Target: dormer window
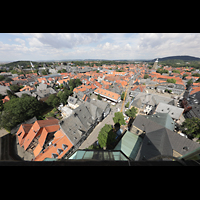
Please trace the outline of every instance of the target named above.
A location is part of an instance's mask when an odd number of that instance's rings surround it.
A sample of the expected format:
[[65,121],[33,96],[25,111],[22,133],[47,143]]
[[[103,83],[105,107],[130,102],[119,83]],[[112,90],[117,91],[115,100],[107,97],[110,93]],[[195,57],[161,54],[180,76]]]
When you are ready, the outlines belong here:
[[59,155],[61,155],[63,151],[62,149],[58,148],[57,151]]
[[52,158],[57,158],[59,156],[57,154],[53,153],[52,154]]
[[68,145],[64,144],[62,144],[63,151],[64,149],[65,151],[68,147]]
[[22,132],[22,131],[17,135],[20,136]]

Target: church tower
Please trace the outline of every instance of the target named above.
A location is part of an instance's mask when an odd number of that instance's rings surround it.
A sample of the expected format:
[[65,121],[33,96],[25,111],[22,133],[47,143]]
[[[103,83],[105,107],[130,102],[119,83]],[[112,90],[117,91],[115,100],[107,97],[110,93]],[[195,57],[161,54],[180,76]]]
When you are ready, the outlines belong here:
[[154,62],[153,69],[157,69],[158,67],[158,57],[157,60]]

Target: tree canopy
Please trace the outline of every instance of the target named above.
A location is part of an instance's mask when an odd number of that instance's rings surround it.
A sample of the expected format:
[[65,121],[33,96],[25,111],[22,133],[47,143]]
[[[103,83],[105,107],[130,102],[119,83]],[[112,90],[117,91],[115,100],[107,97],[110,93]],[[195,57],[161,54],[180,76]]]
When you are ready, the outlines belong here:
[[69,83],[67,84],[70,86],[70,90],[74,91],[72,90],[76,87],[77,87],[83,83],[79,80],[81,79],[70,79]]
[[40,112],[41,108],[41,103],[34,97],[30,96],[26,95],[28,96],[23,96],[23,98],[13,98],[9,101],[3,104],[4,107],[2,113],[0,116],[0,127],[7,128],[5,129],[10,130],[18,124],[23,122],[35,116],[38,116]]
[[146,74],[144,75],[144,79],[146,79],[150,77],[148,76],[150,75]]
[[121,96],[121,100],[124,100],[125,92],[122,92]]
[[113,120],[115,124],[118,123],[120,124],[121,125],[119,126],[124,125],[126,124],[124,118],[123,114],[121,113],[123,112],[117,112],[113,115],[115,115],[115,117],[113,117]]
[[135,118],[137,113],[137,108],[136,107],[132,107],[132,108],[126,111],[125,114],[130,117]]
[[15,94],[15,92],[19,92],[20,88],[21,87],[15,84],[11,85],[10,84],[10,88]]
[[183,122],[181,127],[180,128],[184,134],[185,133],[188,137],[188,138],[192,139],[196,137],[196,138],[200,138],[200,120],[199,118],[195,118],[195,117],[193,118],[186,118],[184,122]]
[[51,106],[55,108],[56,107],[60,104],[60,100],[59,97],[53,94],[51,94],[46,101],[47,105]]
[[167,82],[170,83],[174,83],[175,84],[176,83],[176,79],[172,79],[174,78],[170,79],[167,79]]
[[101,148],[107,147],[109,145],[114,141],[116,137],[116,133],[113,130],[111,125],[105,124],[106,125],[102,128],[101,129],[98,136],[98,142]]

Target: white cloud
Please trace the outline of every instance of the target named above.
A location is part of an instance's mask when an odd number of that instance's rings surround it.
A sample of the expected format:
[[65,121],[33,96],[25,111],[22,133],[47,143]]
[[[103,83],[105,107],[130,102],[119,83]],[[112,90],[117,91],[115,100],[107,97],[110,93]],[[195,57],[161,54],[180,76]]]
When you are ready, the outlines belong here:
[[18,38],[16,38],[15,41],[23,45],[25,45],[25,40]]
[[47,45],[51,46],[55,48],[71,48],[75,47],[79,45],[86,45],[95,42],[100,41],[98,40],[102,38],[101,34],[93,33],[26,33],[25,36],[32,36],[32,40],[34,37],[36,41],[36,38],[38,41],[45,45]]
[[143,34],[139,34],[139,36],[137,46],[137,53],[141,55],[142,52],[143,54],[143,58],[149,58],[162,57],[174,55],[184,55],[199,56],[198,51],[199,53],[200,47],[200,34],[182,33],[141,33]]
[[[10,38],[4,41],[0,39],[0,53],[2,58],[10,58],[7,60],[26,58],[31,60],[50,59],[85,59],[89,58],[104,59],[152,59],[158,57],[162,57],[174,55],[184,55],[199,56],[200,46],[200,34],[188,33],[138,33],[140,34],[114,33],[101,34],[93,33],[19,33],[17,34],[9,34]],[[10,44],[12,40],[16,43]],[[10,43],[8,45],[7,43],[9,39]]]

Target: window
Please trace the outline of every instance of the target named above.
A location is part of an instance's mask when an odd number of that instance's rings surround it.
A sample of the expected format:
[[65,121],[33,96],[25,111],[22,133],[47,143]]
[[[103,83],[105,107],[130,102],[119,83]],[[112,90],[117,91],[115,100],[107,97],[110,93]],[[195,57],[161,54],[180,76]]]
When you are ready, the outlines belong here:
[[57,154],[53,153],[52,154],[52,158],[57,158],[59,156]]
[[62,154],[63,150],[59,148],[58,147],[57,151],[59,155]]
[[17,135],[20,136],[22,132],[22,131]]
[[65,151],[68,147],[68,145],[64,144],[62,144],[62,147]]

